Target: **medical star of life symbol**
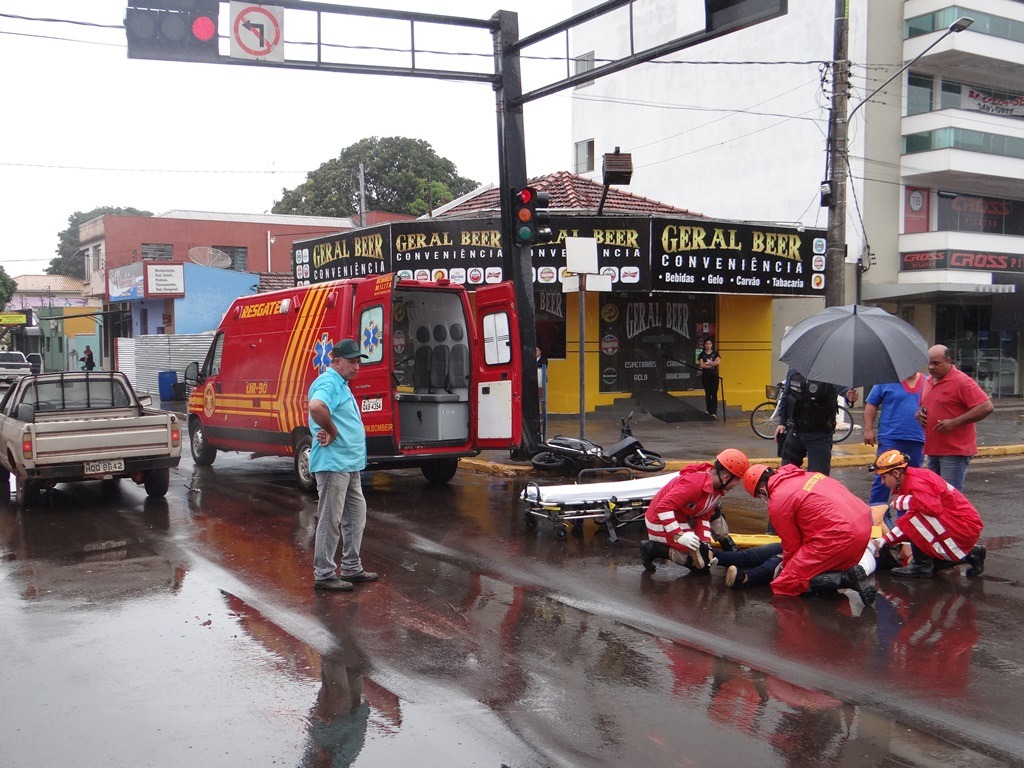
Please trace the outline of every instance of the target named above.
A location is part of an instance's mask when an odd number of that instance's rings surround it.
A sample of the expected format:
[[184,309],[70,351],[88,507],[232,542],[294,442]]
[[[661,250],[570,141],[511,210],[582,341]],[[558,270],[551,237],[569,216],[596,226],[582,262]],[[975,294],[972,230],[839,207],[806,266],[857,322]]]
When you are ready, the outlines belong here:
[[329,366],[331,361],[330,352],[334,345],[329,338],[327,333],[323,333],[320,339],[314,344],[314,359],[313,364],[319,373],[323,373]]
[[376,348],[381,344],[381,333],[380,328],[372,319],[363,330],[363,346],[369,355],[373,356]]

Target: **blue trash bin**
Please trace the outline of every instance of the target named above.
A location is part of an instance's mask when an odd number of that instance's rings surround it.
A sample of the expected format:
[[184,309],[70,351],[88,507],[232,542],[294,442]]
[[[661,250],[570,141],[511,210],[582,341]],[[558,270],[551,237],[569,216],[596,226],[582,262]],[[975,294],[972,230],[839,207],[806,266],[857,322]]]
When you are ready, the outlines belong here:
[[158,390],[161,401],[169,401],[173,400],[173,388],[177,381],[177,375],[176,371],[164,371],[158,373]]

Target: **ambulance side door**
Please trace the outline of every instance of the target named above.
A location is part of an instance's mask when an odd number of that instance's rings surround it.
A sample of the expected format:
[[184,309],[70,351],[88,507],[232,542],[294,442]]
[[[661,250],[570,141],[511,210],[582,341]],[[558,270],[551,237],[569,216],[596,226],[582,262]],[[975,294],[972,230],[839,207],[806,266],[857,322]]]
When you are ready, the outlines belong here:
[[391,456],[399,453],[394,431],[397,415],[391,373],[393,367],[392,322],[393,275],[387,275],[380,278],[367,280],[359,285],[356,290],[352,322],[352,336],[359,343],[360,351],[368,357],[361,361],[360,372],[349,384],[359,406],[366,433],[368,457]]
[[473,386],[471,396],[474,400],[476,445],[477,449],[506,449],[518,445],[521,439],[522,427],[521,399],[522,387],[522,372],[519,331],[513,283],[507,282],[476,289],[476,310],[473,358]]

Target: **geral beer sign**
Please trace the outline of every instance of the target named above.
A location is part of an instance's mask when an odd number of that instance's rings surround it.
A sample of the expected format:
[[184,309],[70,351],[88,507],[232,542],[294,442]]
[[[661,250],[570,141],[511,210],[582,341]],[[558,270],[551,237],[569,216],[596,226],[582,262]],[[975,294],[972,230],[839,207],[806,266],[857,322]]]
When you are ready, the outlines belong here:
[[926,251],[901,253],[901,271],[915,271],[944,269],[972,270],[1009,273],[1014,272],[1024,273],[1024,256],[1017,254],[951,250]]
[[[678,219],[631,216],[552,216],[553,241],[532,247],[532,279],[535,290],[560,292],[566,276],[565,238],[588,237],[596,239],[599,274],[609,277],[613,292],[644,293],[648,292],[824,296],[827,243],[824,230],[806,230],[792,226],[717,221],[708,219]],[[295,280],[298,285],[394,272],[402,280],[447,280],[470,288],[512,279],[511,255],[503,249],[499,220],[489,217],[477,219],[398,222],[294,243],[292,253]]]

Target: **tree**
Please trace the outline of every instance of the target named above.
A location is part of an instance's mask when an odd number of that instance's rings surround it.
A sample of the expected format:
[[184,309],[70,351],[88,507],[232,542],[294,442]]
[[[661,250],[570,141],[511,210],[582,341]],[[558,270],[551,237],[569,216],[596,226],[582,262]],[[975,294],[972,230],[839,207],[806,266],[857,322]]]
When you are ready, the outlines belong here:
[[403,137],[369,137],[342,150],[339,157],[323,163],[317,170],[308,173],[305,181],[294,189],[282,189],[282,197],[272,208],[273,213],[345,217],[358,213],[360,162],[364,167],[366,209],[397,213],[420,214],[477,188],[477,182],[458,175],[456,166],[450,161],[437,155],[429,143],[423,140]]
[[14,279],[8,275],[3,266],[0,266],[0,308],[4,308],[10,301],[17,289],[17,285]]
[[79,228],[81,224],[103,215],[146,216],[152,216],[152,213],[129,207],[125,208],[105,206],[86,212],[74,212],[68,219],[69,227],[58,234],[57,256],[50,261],[45,273],[52,275],[65,275],[85,280],[85,260],[78,255],[80,251]]

